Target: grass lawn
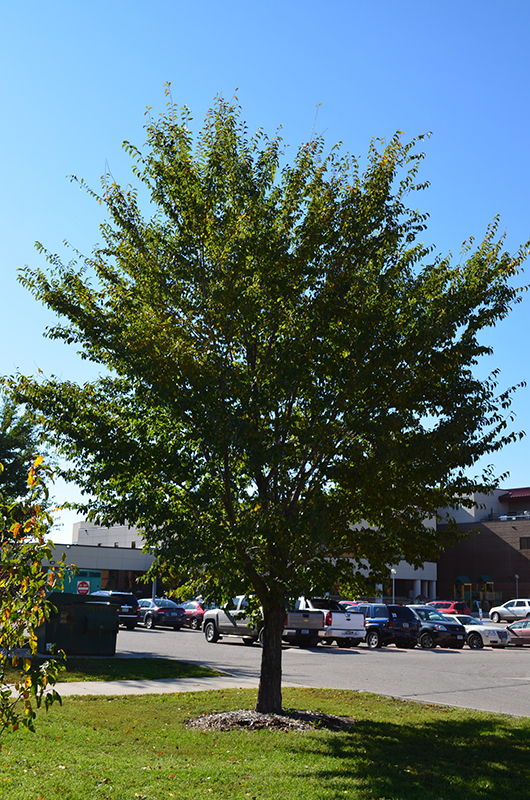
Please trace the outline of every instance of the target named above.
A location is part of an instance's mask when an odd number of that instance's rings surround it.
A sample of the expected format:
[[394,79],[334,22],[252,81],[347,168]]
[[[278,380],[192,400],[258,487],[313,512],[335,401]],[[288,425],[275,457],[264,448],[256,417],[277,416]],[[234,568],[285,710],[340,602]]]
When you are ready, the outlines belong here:
[[36,735],[21,730],[3,735],[0,757],[0,796],[14,800],[110,800],[163,800],[174,797],[183,800],[235,799],[240,800],[327,800],[371,798],[390,800],[524,800],[530,795],[530,720],[419,704],[348,691],[284,689],[284,707],[307,708],[356,718],[354,728],[346,732],[312,731],[208,731],[184,728],[186,720],[202,713],[254,707],[255,691],[237,690],[140,696],[64,698],[63,706],[38,714]]
[[[218,671],[190,663],[170,659],[156,658],[119,658],[114,657],[104,658],[75,657],[69,656],[66,663],[66,669],[59,673],[59,682],[75,681],[108,680],[150,680],[167,678],[208,677],[223,674]],[[20,678],[20,671],[7,665],[5,675],[6,681],[13,682]]]

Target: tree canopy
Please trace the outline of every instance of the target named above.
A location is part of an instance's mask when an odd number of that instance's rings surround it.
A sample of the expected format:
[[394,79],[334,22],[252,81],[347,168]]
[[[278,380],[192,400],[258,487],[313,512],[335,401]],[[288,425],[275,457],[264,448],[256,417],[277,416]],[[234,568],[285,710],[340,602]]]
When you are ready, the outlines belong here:
[[466,502],[466,494],[495,485],[491,471],[474,480],[469,471],[481,456],[493,453],[516,436],[510,429],[510,389],[498,392],[496,374],[481,382],[472,371],[482,355],[490,352],[481,332],[503,319],[520,296],[512,281],[527,252],[507,253],[494,221],[478,247],[466,246],[457,265],[422,242],[428,216],[407,205],[426,184],[419,181],[422,137],[406,143],[399,132],[387,143],[371,142],[365,167],[338,146],[328,153],[320,136],[304,143],[286,164],[280,136],[249,135],[236,101],[217,100],[196,137],[191,132],[191,112],[168,103],[167,111],[148,123],[145,151],[125,142],[140,189],[118,185],[105,175],[101,194],[88,190],[109,213],[93,253],[67,263],[38,245],[50,268],[26,268],[21,279],[36,297],[65,319],[47,335],[72,343],[84,357],[103,366],[102,378],[82,386],[55,378],[42,381],[18,376],[18,397],[38,413],[48,435],[72,465],[67,475],[95,498],[89,512],[105,524],[127,520],[138,525],[158,555],[159,565],[186,590],[227,597],[236,591],[252,592],[262,606],[266,626],[258,710],[273,711],[281,707],[281,631],[287,598],[334,589],[362,590],[368,561],[372,581],[386,577],[390,566],[403,558],[416,565],[436,555],[440,544],[436,532],[422,524],[441,507]]
[[53,520],[41,506],[47,495],[45,480],[51,478],[50,468],[43,463],[43,457],[39,456],[30,467],[26,480],[26,490],[16,502],[9,500],[0,493],[0,735],[7,730],[16,731],[21,724],[31,731],[35,730],[36,710],[44,703],[46,710],[60,698],[54,688],[59,672],[63,667],[63,659],[41,661],[35,665],[31,660],[37,651],[36,628],[49,617],[51,607],[46,598],[49,592],[62,586],[64,570],[64,557],[46,571],[41,568],[42,559],[52,560],[53,544],[45,539]]
[[28,410],[20,408],[14,400],[7,395],[0,399],[0,464],[4,465],[0,473],[0,491],[6,496],[15,500],[26,495],[28,474],[36,457],[42,455],[43,449],[42,432],[37,425]]

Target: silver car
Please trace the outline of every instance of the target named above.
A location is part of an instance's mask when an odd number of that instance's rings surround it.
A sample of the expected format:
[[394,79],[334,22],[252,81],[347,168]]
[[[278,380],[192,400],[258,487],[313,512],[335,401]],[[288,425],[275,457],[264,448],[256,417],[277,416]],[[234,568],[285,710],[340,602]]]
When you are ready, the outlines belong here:
[[513,599],[501,605],[493,608],[489,612],[489,616],[492,621],[496,623],[500,622],[501,620],[512,621],[525,618],[530,618],[530,599]]
[[450,615],[446,614],[445,616],[450,619],[463,625],[466,631],[466,644],[473,649],[480,649],[485,646],[497,647],[504,648],[509,641],[509,635],[505,628],[497,628],[468,615],[460,614]]

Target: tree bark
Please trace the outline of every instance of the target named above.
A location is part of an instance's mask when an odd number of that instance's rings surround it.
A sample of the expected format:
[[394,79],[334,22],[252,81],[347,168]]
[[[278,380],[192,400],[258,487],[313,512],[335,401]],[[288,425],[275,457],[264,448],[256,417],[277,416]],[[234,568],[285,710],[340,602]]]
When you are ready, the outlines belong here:
[[282,601],[263,608],[264,620],[263,642],[260,680],[255,711],[263,713],[282,713],[281,679],[282,675],[282,636],[285,618],[285,606]]

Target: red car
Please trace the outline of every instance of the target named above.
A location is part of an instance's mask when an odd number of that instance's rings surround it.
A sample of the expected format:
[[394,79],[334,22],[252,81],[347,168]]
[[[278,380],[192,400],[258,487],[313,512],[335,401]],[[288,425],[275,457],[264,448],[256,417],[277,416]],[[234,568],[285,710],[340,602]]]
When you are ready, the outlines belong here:
[[471,616],[472,612],[465,602],[461,601],[431,601],[425,604],[434,607],[442,613],[453,614],[462,614]]
[[357,606],[360,601],[346,600],[342,600],[338,601],[339,605],[344,609],[342,610],[349,610],[353,607]]
[[180,608],[184,609],[186,616],[186,624],[193,629],[200,629],[202,625],[202,622],[205,610],[201,603],[195,600],[190,600],[179,604]]
[[506,628],[509,634],[509,644],[513,645],[517,647],[521,647],[524,645],[530,645],[530,619],[525,619],[513,623]]

